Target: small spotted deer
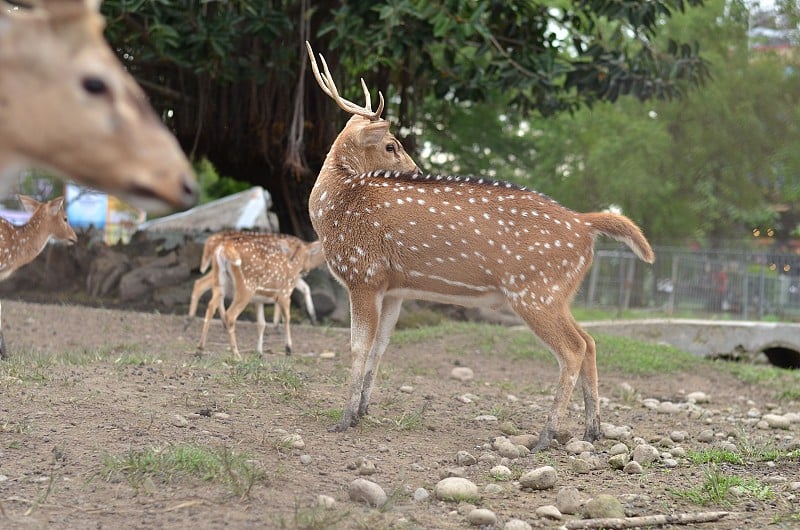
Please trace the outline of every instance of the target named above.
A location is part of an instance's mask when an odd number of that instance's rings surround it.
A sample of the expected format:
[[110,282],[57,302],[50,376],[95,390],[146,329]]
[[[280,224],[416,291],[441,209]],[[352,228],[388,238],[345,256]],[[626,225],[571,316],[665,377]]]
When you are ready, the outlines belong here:
[[9,189],[18,170],[33,166],[48,169],[82,184],[114,194],[152,211],[189,207],[196,201],[196,184],[191,166],[176,140],[149,105],[144,93],[119,62],[103,37],[104,20],[99,12],[99,0],[33,0],[13,4],[0,0],[0,183]]
[[[20,195],[19,199],[26,211],[30,212],[31,216],[23,226],[17,226],[0,217],[0,281],[7,279],[16,270],[34,260],[44,249],[51,237],[73,243],[78,239],[68,222],[65,207],[65,202],[63,197],[56,198],[46,203],[41,203],[28,196]],[[2,333],[2,323],[0,318],[0,358],[5,359],[7,355],[5,344]]]
[[[263,338],[266,325],[262,307],[266,303],[275,303],[275,311],[283,317],[286,337],[285,352],[291,355],[292,345],[290,325],[290,313],[291,293],[297,287],[302,275],[323,264],[324,256],[320,242],[307,243],[293,236],[283,235],[240,233],[221,238],[212,251],[214,257],[208,261],[204,255],[203,264],[210,262],[213,276],[212,295],[207,308],[198,349],[204,350],[209,323],[217,309],[228,333],[232,351],[237,359],[241,359],[235,332],[236,319],[250,302],[256,303],[258,335],[257,352],[263,355]],[[226,310],[223,303],[225,296],[232,294],[233,301]]]
[[[242,235],[246,237],[249,233],[231,231],[218,233],[210,235],[204,244],[200,268],[200,272],[205,273],[211,265],[215,250],[224,239],[237,237]],[[212,289],[217,275],[213,269],[194,282],[190,300],[188,315],[190,319],[196,315],[199,301],[203,294]],[[298,277],[296,288],[303,295],[306,308],[312,324],[316,324],[316,314],[311,295],[310,287],[303,278]],[[280,318],[280,311],[274,311],[273,326],[277,328]],[[275,235],[276,238],[286,238],[290,236]],[[224,307],[224,300],[220,300],[220,304]],[[268,234],[262,234],[265,238]]]
[[367,106],[361,107],[340,97],[323,56],[321,74],[307,42],[312,69],[319,85],[344,110],[353,115],[331,146],[309,198],[310,219],[321,240],[330,270],[349,291],[351,310],[351,346],[353,354],[349,392],[341,421],[331,429],[342,432],[366,415],[378,368],[405,298],[495,308],[508,304],[557,357],[560,374],[553,404],[537,445],[538,451],[550,445],[565,414],[575,384],[580,378],[585,404],[585,440],[599,438],[599,402],[594,340],[575,321],[568,306],[592,262],[595,237],[602,233],[627,244],[644,262],[654,262],[654,253],[639,228],[626,217],[611,213],[580,213],[569,210],[544,195],[513,184],[470,177],[423,175],[389,130],[389,123],[381,118],[383,96],[376,111],[372,111],[368,90],[362,80]]

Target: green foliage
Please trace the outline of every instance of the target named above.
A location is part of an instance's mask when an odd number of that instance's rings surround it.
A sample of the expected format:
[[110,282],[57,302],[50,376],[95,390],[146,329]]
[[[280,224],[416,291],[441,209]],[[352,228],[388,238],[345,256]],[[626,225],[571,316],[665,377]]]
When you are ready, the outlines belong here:
[[236,180],[230,177],[224,176],[220,176],[213,164],[205,157],[194,163],[194,168],[197,178],[200,192],[199,203],[202,204],[248,189],[251,185],[246,182]]
[[702,506],[711,504],[730,505],[730,497],[732,493],[732,488],[736,487],[740,494],[758,500],[765,500],[773,497],[774,493],[768,485],[764,485],[754,478],[728,475],[721,471],[714,463],[703,467],[705,481],[701,484],[685,490],[673,490],[671,494]]

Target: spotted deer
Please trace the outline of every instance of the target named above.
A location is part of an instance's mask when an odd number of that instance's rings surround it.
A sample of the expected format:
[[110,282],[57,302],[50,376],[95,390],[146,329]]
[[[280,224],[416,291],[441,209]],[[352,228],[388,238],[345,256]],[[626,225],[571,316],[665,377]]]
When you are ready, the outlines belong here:
[[[206,272],[211,265],[216,248],[225,238],[234,238],[241,235],[248,236],[247,232],[230,231],[213,234],[207,238],[203,248],[203,254],[201,260],[200,271],[205,274],[194,282],[191,294],[188,315],[190,319],[196,315],[199,301],[203,294],[212,289],[217,275],[215,271]],[[298,277],[296,288],[304,296],[304,302],[312,324],[316,324],[316,314],[309,286],[302,277]],[[273,326],[277,328],[280,318],[280,311],[274,311],[273,320]],[[285,238],[292,237],[276,234],[275,238]],[[224,307],[224,300],[220,300],[220,304]],[[270,237],[268,233],[261,236]],[[227,295],[232,295],[232,293],[224,293]],[[311,271],[303,271],[304,274]]]
[[592,441],[600,437],[599,406],[595,342],[574,320],[569,305],[593,259],[593,244],[599,233],[626,243],[640,259],[652,264],[655,256],[640,229],[626,217],[612,213],[580,213],[569,210],[548,197],[518,185],[473,177],[424,175],[389,130],[389,123],[381,118],[384,97],[373,112],[368,89],[362,80],[367,105],[361,107],[340,97],[324,58],[320,55],[324,73],[320,73],[311,46],[307,44],[312,70],[320,88],[352,116],[331,146],[308,200],[312,224],[321,239],[329,269],[348,290],[351,308],[351,347],[353,355],[348,396],[341,421],[330,429],[342,432],[366,415],[379,364],[396,323],[403,299],[417,299],[471,306],[510,306],[557,358],[560,373],[553,404],[536,446],[537,450],[549,447],[565,414],[576,382],[580,379],[585,405],[585,439]]
[[[228,333],[231,348],[236,358],[241,359],[236,338],[235,325],[238,317],[247,305],[252,302],[256,304],[258,335],[257,352],[263,355],[263,337],[266,324],[263,313],[263,304],[275,303],[275,313],[280,313],[284,322],[286,340],[285,351],[287,355],[292,353],[292,342],[290,324],[290,312],[291,294],[303,274],[321,265],[325,261],[320,242],[307,243],[292,236],[283,235],[279,237],[269,234],[240,234],[235,237],[224,237],[214,248],[211,263],[213,277],[212,296],[207,308],[198,349],[204,350],[209,324],[215,312],[219,312]],[[223,300],[228,293],[233,293],[233,299],[228,309],[224,307]]]
[[[64,240],[74,244],[78,237],[68,223],[65,207],[65,202],[63,197],[56,198],[46,203],[42,203],[28,196],[19,195],[19,199],[25,210],[32,214],[26,223],[21,226],[17,226],[0,217],[0,281],[5,280],[21,267],[34,260],[44,249],[51,237],[60,240]],[[8,358],[2,332],[2,322],[0,318],[0,358]]]
[[86,185],[118,196],[151,211],[189,207],[196,201],[196,183],[190,164],[176,140],[147,102],[145,94],[119,62],[103,37],[104,20],[99,11],[99,0],[31,0],[18,4],[0,0],[0,184],[9,189],[19,169],[42,167]]

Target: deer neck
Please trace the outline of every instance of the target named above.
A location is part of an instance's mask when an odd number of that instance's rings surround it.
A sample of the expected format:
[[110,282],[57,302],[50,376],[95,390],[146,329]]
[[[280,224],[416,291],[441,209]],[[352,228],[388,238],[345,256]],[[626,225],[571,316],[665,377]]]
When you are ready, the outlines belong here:
[[25,224],[20,227],[15,227],[15,232],[13,236],[13,243],[18,252],[18,257],[17,261],[20,266],[33,260],[44,249],[50,238],[50,232],[42,229],[43,218],[35,213]]

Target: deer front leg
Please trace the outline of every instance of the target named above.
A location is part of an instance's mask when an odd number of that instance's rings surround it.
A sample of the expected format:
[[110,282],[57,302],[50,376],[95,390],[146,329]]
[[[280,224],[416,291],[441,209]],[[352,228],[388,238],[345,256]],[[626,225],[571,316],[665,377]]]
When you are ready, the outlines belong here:
[[599,401],[598,380],[596,364],[596,347],[594,339],[587,333],[583,329],[578,329],[586,343],[586,353],[581,368],[581,381],[585,407],[585,425],[584,440],[591,442],[598,440],[600,436]]
[[221,290],[217,285],[212,288],[212,296],[208,304],[204,319],[200,340],[197,350],[199,352],[204,351],[210,323],[216,311],[221,305],[221,299],[223,298],[223,294]]
[[257,342],[257,351],[259,355],[263,355],[263,347],[264,335],[266,327],[266,321],[264,315],[264,303],[255,303],[256,309],[258,341]]
[[291,292],[287,295],[280,295],[276,300],[275,310],[280,311],[283,316],[286,340],[285,345],[285,355],[291,355],[292,351],[292,341],[290,323]]
[[344,408],[341,421],[329,430],[333,431],[342,432],[357,423],[359,417],[358,412],[364,387],[365,366],[368,355],[374,344],[378,325],[379,314],[377,292],[370,290],[360,290],[356,291],[351,289],[350,293],[351,313],[351,339],[352,361],[350,379],[349,396]]
[[237,360],[242,360],[242,356],[238,348],[236,336],[236,322],[239,316],[250,301],[245,298],[239,298],[239,290],[233,300],[233,301],[225,313],[222,320],[227,330],[229,337],[229,341],[232,352]]
[[390,341],[391,335],[397,322],[402,304],[402,298],[387,296],[382,301],[377,333],[374,345],[368,356],[365,371],[364,383],[358,413],[359,417],[366,415],[379,366],[382,357]]

